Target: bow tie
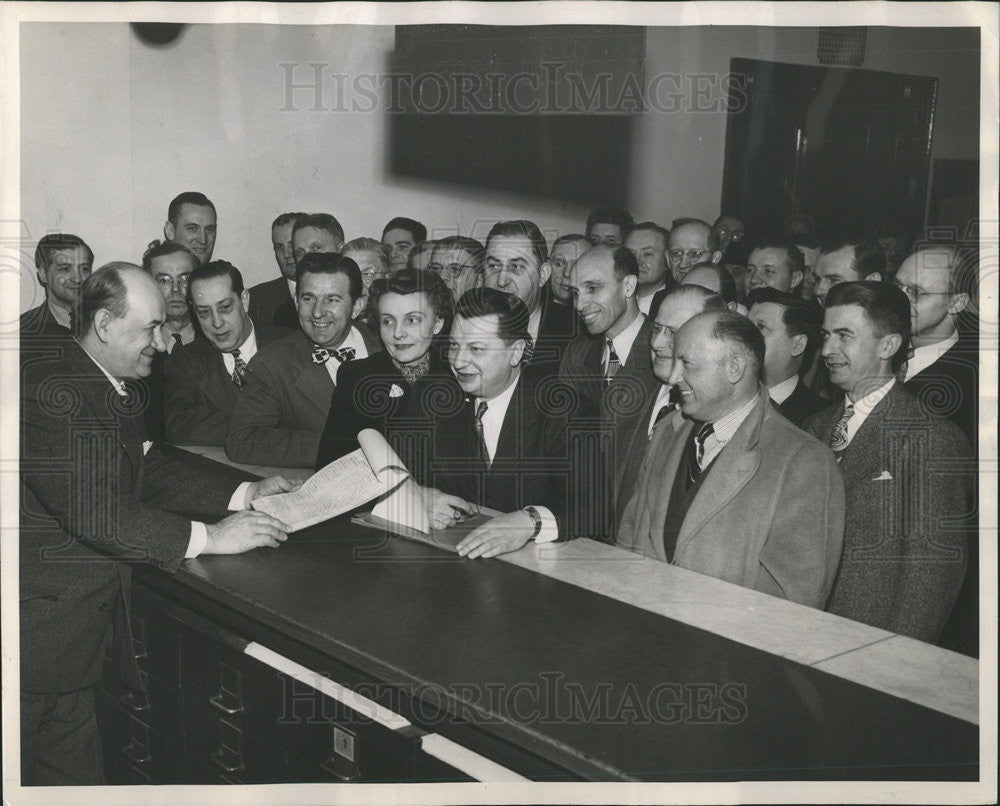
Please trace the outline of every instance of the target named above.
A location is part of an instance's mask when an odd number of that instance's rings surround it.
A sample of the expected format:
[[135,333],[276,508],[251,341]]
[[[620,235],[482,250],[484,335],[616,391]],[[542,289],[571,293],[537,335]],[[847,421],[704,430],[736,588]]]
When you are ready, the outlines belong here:
[[313,362],[322,365],[326,363],[331,357],[335,358],[341,363],[345,363],[354,359],[356,352],[354,347],[344,347],[331,351],[325,348],[316,346],[313,350],[311,356]]

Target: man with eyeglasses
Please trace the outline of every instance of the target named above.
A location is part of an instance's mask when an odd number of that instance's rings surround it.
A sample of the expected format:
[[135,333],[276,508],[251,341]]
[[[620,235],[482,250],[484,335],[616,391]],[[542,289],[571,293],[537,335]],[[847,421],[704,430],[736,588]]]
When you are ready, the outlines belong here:
[[436,241],[428,268],[439,275],[451,292],[456,303],[466,291],[480,286],[482,282],[482,271],[484,248],[480,242],[470,237],[456,235],[442,238]]
[[390,274],[391,248],[372,238],[362,237],[351,240],[343,246],[342,254],[354,260],[358,265],[361,272],[363,289],[362,299],[367,306],[369,290],[375,280],[387,278]]
[[667,258],[674,280],[680,284],[688,272],[696,265],[703,262],[719,263],[722,256],[712,228],[705,220],[690,218],[678,218],[672,224],[668,243]]
[[199,258],[185,247],[174,241],[165,241],[147,251],[143,257],[143,268],[153,277],[164,299],[166,308],[166,319],[162,329],[167,353],[171,353],[177,345],[190,343],[196,338],[196,332],[187,298],[188,283],[191,272],[201,264]]

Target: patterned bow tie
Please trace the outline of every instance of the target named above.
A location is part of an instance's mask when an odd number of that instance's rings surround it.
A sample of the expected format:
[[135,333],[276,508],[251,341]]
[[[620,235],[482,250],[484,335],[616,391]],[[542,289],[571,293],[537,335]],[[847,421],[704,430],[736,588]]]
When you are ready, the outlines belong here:
[[312,352],[311,357],[313,362],[320,365],[325,364],[331,357],[335,358],[341,363],[345,363],[354,359],[356,352],[355,348],[351,347],[344,347],[331,351],[325,348],[316,346]]

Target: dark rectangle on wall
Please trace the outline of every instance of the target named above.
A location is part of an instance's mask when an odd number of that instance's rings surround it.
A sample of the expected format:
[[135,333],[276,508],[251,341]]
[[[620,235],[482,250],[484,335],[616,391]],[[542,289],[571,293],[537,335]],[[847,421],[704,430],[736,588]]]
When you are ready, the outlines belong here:
[[633,115],[643,112],[645,28],[617,26],[500,26],[432,25],[397,26],[392,65],[392,102],[387,113],[389,134],[388,170],[394,175],[595,205],[625,205],[627,201]]

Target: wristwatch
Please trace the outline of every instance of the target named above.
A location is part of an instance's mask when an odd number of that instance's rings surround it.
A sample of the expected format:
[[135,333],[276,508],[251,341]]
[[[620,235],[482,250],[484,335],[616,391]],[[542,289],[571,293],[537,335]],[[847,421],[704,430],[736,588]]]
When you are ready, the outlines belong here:
[[541,516],[537,509],[533,506],[528,506],[523,508],[523,511],[527,513],[534,523],[534,530],[531,536],[531,540],[538,536],[541,531],[543,524]]

